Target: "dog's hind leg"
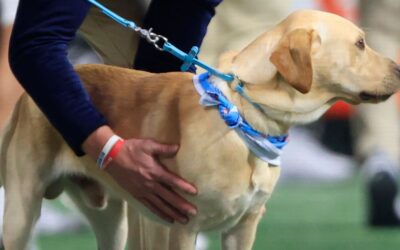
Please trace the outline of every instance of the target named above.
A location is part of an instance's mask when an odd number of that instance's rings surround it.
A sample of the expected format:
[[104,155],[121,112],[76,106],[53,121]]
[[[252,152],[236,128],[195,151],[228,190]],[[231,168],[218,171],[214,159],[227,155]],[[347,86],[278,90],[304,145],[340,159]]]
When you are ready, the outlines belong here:
[[45,188],[38,180],[33,180],[32,178],[28,181],[21,179],[15,179],[11,182],[5,184],[5,202],[3,233],[3,241],[5,249],[20,250],[24,250],[28,243],[32,229],[40,214],[42,201]]
[[[68,180],[65,184],[65,189],[72,200],[88,220],[95,233],[99,250],[121,250],[125,249],[127,238],[127,234],[128,230],[127,225],[127,212],[126,203],[120,199],[108,198],[105,208],[102,207],[96,208],[87,205],[88,198],[84,195],[93,195],[93,193],[86,193],[78,183],[73,181]],[[93,185],[101,185],[95,182],[94,181]],[[99,192],[104,192],[104,190],[99,190]]]
[[3,238],[5,249],[16,250],[24,250],[30,237],[30,233],[34,225],[40,214],[41,205],[45,190],[50,183],[59,177],[57,172],[53,170],[54,158],[60,148],[61,137],[55,131],[44,117],[40,115],[38,108],[33,105],[31,100],[27,96],[23,96],[17,104],[9,124],[2,138],[0,156],[1,163],[0,165],[2,181],[5,189],[5,203],[3,233]]
[[259,212],[246,214],[242,217],[238,224],[232,228],[222,234],[222,250],[251,250],[255,239],[257,226],[261,218],[263,213],[263,208]]
[[[4,178],[5,200],[4,220],[3,229],[3,241],[5,249],[18,250],[22,250],[26,249],[32,230],[40,214],[41,206],[47,185],[52,181],[48,172],[41,171],[38,166],[51,166],[52,160],[39,152],[33,150],[30,143],[19,138],[19,140],[12,140],[8,148],[6,169],[3,169],[2,174]],[[26,152],[28,156],[37,153],[37,157],[35,161],[31,161],[30,157],[21,157],[19,152]]]

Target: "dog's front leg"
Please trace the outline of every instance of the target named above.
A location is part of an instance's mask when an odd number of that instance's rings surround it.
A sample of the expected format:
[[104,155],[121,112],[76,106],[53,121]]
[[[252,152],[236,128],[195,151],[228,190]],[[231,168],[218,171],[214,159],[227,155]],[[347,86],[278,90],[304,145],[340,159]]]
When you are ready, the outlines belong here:
[[195,249],[196,239],[197,233],[192,231],[185,227],[184,226],[176,225],[171,228],[170,231],[169,250],[193,250]]
[[128,210],[128,226],[129,230],[128,241],[128,249],[131,250],[169,250],[169,240],[170,228],[165,225],[162,225],[156,222],[149,219],[139,212],[134,209],[131,206]]
[[251,250],[255,239],[257,226],[261,218],[264,211],[264,207],[255,213],[249,213],[244,215],[237,225],[227,231],[222,233],[222,250]]
[[[84,196],[89,194],[85,193],[80,186],[76,183],[68,180],[65,185],[65,189],[70,197],[89,222],[94,231],[97,240],[98,250],[121,250],[125,249],[127,238],[127,234],[128,230],[127,225],[127,208],[126,203],[122,200],[114,198],[108,198],[107,204],[105,208],[94,208],[89,206],[85,200]],[[101,184],[95,183],[99,185]]]
[[130,231],[128,239],[129,250],[137,250],[141,249],[152,250],[195,250],[195,242],[197,233],[181,225],[172,225],[169,227],[150,220],[131,207],[129,210],[129,231]]

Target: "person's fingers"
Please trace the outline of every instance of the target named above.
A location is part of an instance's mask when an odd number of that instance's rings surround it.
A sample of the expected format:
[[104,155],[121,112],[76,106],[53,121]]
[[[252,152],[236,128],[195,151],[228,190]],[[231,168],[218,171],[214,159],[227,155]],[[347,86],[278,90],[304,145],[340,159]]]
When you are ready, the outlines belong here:
[[178,151],[179,147],[178,145],[170,144],[164,144],[158,143],[152,140],[147,140],[143,143],[145,143],[145,148],[149,154],[154,155],[166,157],[171,157],[175,155]]
[[188,222],[188,218],[183,214],[169,205],[156,195],[149,195],[146,199],[152,203],[156,208],[158,210],[162,213],[171,218],[181,223],[181,224],[185,224]]
[[164,168],[161,166],[163,171],[160,172],[158,177],[161,182],[166,185],[175,189],[177,189],[187,193],[193,195],[197,194],[197,190],[196,187],[184,180],[180,177]]
[[174,221],[173,217],[167,215],[163,212],[155,205],[150,201],[146,199],[140,199],[139,201],[143,203],[148,209],[162,219],[170,223],[173,223]]
[[167,203],[174,208],[184,214],[196,215],[197,211],[196,207],[187,201],[182,197],[178,194],[172,190],[170,190],[166,187],[162,185],[158,184],[157,184],[154,189],[155,193]]

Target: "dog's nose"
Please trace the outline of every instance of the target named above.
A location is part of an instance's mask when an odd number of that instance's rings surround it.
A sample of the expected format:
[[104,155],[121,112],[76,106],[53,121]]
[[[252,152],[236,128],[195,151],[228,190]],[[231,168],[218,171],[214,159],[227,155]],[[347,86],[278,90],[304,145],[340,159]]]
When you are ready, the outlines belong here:
[[399,79],[400,77],[400,65],[396,65],[395,68],[395,73]]

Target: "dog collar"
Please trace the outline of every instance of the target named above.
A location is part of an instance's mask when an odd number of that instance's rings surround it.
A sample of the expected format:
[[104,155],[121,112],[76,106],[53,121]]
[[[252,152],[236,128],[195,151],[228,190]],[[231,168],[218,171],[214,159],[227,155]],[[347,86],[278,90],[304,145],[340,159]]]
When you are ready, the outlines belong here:
[[219,89],[211,83],[209,81],[210,74],[207,72],[202,74],[194,76],[193,81],[196,89],[200,95],[200,104],[204,106],[217,106],[221,117],[225,122],[229,128],[234,129],[242,139],[251,152],[255,154],[258,158],[275,166],[279,166],[281,162],[280,156],[282,152],[282,148],[287,144],[288,135],[274,136],[266,135],[253,128],[242,116],[235,105],[227,99],[220,89]]

